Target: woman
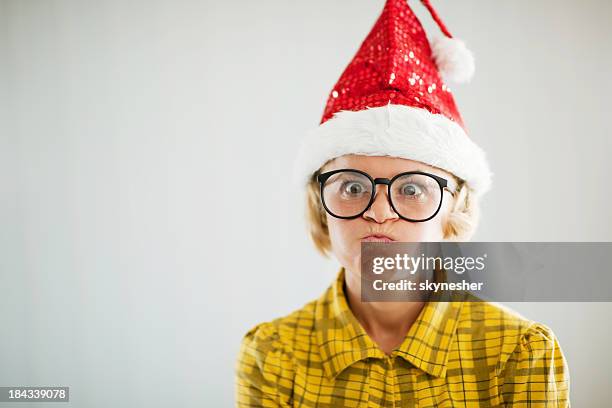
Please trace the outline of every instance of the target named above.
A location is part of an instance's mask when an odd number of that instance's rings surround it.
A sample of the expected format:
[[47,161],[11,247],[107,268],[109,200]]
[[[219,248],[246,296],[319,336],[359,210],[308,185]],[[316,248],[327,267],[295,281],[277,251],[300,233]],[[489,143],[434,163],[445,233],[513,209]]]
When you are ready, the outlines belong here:
[[447,37],[430,46],[420,23],[404,0],[388,0],[375,26],[331,92],[320,126],[303,142],[296,166],[296,177],[305,187],[310,236],[321,254],[333,254],[342,265],[334,281],[321,296],[288,315],[254,326],[243,338],[237,365],[237,406],[290,407],[399,406],[416,407],[569,406],[569,377],[566,360],[551,329],[501,306],[486,302],[365,302],[361,301],[360,250],[362,241],[420,242],[470,239],[477,225],[479,200],[490,187],[492,175],[483,151],[469,138],[445,80],[469,78],[474,67],[469,59],[460,67],[456,63],[469,54],[450,34],[427,0],[423,2]]

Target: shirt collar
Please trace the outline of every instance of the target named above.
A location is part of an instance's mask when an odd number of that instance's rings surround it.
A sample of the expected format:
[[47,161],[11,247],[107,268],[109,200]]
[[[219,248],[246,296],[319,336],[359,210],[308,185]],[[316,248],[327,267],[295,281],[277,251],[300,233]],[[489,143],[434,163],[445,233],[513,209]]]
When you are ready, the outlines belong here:
[[[317,301],[315,321],[315,331],[322,358],[322,363],[327,375],[333,379],[348,366],[367,357],[386,358],[385,354],[369,336],[353,314],[347,302],[344,289],[345,270],[342,266],[334,282]],[[449,351],[455,337],[460,312],[463,302],[459,301],[447,302],[427,301],[416,320],[410,328],[403,342],[393,352],[415,366],[433,376],[445,378]]]

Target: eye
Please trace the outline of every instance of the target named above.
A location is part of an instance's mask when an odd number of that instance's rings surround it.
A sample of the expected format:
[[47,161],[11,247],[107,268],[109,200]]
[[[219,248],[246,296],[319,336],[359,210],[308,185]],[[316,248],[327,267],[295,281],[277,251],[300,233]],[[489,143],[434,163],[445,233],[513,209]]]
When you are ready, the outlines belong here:
[[407,183],[400,187],[400,189],[401,193],[405,195],[416,195],[421,193],[421,188],[418,184],[414,183]]
[[343,195],[352,197],[361,195],[367,192],[367,188],[361,181],[347,181],[343,182],[340,190]]
[[400,186],[399,191],[402,195],[410,197],[413,196],[418,196],[423,194],[426,192],[424,187],[417,183],[411,182],[409,183],[404,183],[404,184]]

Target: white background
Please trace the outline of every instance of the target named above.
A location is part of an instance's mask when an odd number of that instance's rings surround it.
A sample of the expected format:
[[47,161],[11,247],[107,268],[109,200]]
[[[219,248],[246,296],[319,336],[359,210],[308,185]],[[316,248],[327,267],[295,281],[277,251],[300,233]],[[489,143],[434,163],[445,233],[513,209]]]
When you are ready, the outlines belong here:
[[[72,407],[232,406],[234,399],[234,363],[242,335],[255,324],[286,314],[320,295],[333,280],[339,264],[318,257],[305,234],[300,197],[290,186],[290,172],[300,137],[318,123],[328,94],[382,10],[383,0],[239,1],[108,1],[0,0],[0,385],[70,385]],[[470,85],[452,87],[473,139],[487,151],[495,175],[493,190],[484,198],[482,223],[474,241],[608,241],[612,239],[610,133],[612,3],[604,1],[532,1],[432,1],[452,33],[465,40],[476,56],[476,77]],[[609,397],[612,350],[609,346],[611,304],[517,304],[510,305],[526,316],[552,326],[570,363],[572,402],[578,407],[605,407]],[[410,2],[431,36],[440,34],[419,1]]]

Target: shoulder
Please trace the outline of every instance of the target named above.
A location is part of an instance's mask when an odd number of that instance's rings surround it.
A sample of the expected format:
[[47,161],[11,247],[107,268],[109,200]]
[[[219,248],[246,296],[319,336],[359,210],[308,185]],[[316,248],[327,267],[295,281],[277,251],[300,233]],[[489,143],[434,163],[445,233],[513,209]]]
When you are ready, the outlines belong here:
[[463,336],[463,340],[470,340],[474,343],[479,343],[475,347],[485,348],[488,355],[498,355],[498,366],[503,365],[515,354],[520,350],[535,351],[558,347],[558,341],[552,329],[543,323],[527,318],[518,312],[504,305],[498,303],[479,300],[465,302],[461,310],[458,328],[458,333]]
[[533,320],[529,319],[513,309],[500,303],[482,300],[470,294],[468,300],[464,302],[461,310],[459,322],[460,326],[467,326],[472,327],[475,335],[487,331],[498,331],[502,335],[506,337],[514,337],[518,339],[529,327],[537,323]]
[[550,327],[540,322],[528,319],[508,307],[493,302],[474,302],[467,310],[478,311],[475,315],[475,332],[479,333],[473,346],[473,350],[485,350],[486,359],[491,359],[488,365],[491,375],[496,377],[501,397],[506,407],[524,406],[525,402],[546,402],[555,407],[569,407],[570,374],[567,362],[556,335]]
[[261,322],[251,327],[244,335],[241,342],[241,356],[247,353],[256,357],[259,355],[268,355],[271,353],[283,354],[292,356],[296,350],[301,349],[300,345],[305,342],[310,342],[314,331],[315,313],[317,300],[314,300],[307,303],[303,306],[285,315],[273,319],[269,321]]
[[235,364],[236,386],[236,396],[239,406],[287,406],[291,405],[292,387],[296,372],[295,353],[301,345],[305,346],[300,333],[308,333],[310,327],[314,325],[314,301],[286,315],[269,321],[256,324],[247,331],[242,338],[237,360]]

